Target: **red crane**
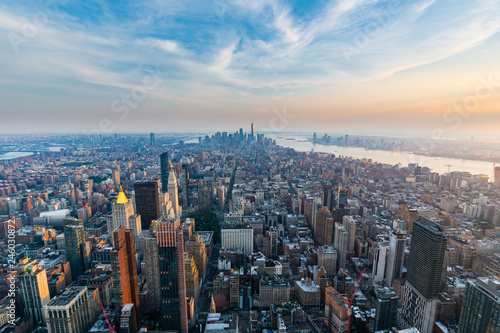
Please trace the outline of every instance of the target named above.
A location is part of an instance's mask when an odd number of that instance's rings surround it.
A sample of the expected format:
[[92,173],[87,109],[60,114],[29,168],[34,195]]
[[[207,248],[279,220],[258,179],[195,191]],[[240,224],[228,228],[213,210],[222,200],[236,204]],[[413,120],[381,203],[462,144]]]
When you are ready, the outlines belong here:
[[109,320],[105,310],[103,306],[99,297],[98,298],[100,307],[109,329],[110,333],[114,333],[115,331],[115,327],[113,326],[111,326],[111,324]]
[[354,289],[353,293],[349,302],[348,317],[347,333],[350,333],[351,326],[352,308],[352,303],[353,301],[358,288],[359,288],[362,277],[365,271],[366,267],[365,267],[360,275],[356,285]]

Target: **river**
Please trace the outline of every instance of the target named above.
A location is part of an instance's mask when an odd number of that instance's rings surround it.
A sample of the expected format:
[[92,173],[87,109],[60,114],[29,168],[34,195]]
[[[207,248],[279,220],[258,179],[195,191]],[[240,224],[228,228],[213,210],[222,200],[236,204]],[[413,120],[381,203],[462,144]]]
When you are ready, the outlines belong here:
[[309,152],[313,149],[316,152],[331,153],[337,155],[342,155],[360,159],[364,158],[371,159],[375,162],[390,164],[395,165],[401,163],[401,165],[406,167],[410,163],[418,163],[419,166],[424,166],[429,167],[432,171],[440,173],[447,173],[449,168],[452,171],[466,171],[475,174],[483,174],[491,177],[493,170],[493,162],[443,157],[431,157],[396,151],[396,152],[381,150],[365,150],[364,148],[314,144],[306,140],[311,136],[289,135],[277,135],[269,137],[273,137],[278,145],[292,148],[298,151]]
[[6,153],[0,153],[0,160],[8,160],[16,158],[21,157],[29,156],[33,154],[32,152],[8,152]]

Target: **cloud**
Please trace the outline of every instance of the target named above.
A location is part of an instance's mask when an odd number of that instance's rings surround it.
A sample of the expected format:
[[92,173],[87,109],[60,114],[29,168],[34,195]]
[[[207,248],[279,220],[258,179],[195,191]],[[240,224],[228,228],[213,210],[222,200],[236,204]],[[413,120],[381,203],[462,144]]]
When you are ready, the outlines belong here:
[[[235,1],[217,0],[213,6],[202,1],[154,1],[143,3],[116,3],[105,1],[78,3],[65,1],[33,37],[25,38],[23,29],[41,9],[21,4],[3,4],[0,8],[0,35],[5,36],[12,32],[26,39],[16,55],[7,37],[0,40],[0,46],[5,52],[0,53],[0,88],[15,90],[21,95],[23,82],[33,88],[27,94],[58,96],[66,91],[81,91],[82,104],[96,96],[110,95],[111,101],[116,94],[140,84],[147,68],[159,66],[164,84],[149,95],[149,100],[161,103],[170,103],[179,107],[233,108],[237,103],[248,105],[247,112],[263,112],[262,105],[286,98],[295,98],[305,105],[321,90],[323,101],[341,99],[348,88],[348,96],[356,94],[356,85],[376,86],[380,81],[427,70],[439,63],[460,69],[452,60],[485,44],[488,51],[481,54],[485,57],[493,57],[500,52],[498,44],[488,42],[500,32],[500,5],[497,1],[481,0],[475,3],[427,0],[408,2],[401,0],[355,0],[317,1],[309,7],[310,3],[297,2],[293,3],[277,0]],[[342,51],[346,44],[353,52],[348,58]],[[419,98],[427,103],[434,104],[426,95]]]

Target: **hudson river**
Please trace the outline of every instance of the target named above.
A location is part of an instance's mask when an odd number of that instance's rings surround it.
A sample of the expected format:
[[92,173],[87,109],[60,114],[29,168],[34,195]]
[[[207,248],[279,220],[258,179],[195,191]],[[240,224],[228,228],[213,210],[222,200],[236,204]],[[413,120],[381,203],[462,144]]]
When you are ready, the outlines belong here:
[[491,162],[442,157],[431,157],[401,152],[396,152],[381,150],[365,150],[364,148],[314,144],[312,142],[306,141],[309,136],[269,135],[275,139],[277,144],[285,147],[289,147],[302,152],[310,152],[312,148],[316,152],[331,153],[337,156],[342,155],[360,159],[364,158],[371,159],[375,162],[390,164],[395,165],[400,163],[404,168],[410,163],[418,163],[419,166],[424,166],[428,167],[434,171],[442,174],[448,172],[448,165],[451,165],[450,171],[467,171],[473,174],[483,174],[491,177],[493,169],[493,163]]

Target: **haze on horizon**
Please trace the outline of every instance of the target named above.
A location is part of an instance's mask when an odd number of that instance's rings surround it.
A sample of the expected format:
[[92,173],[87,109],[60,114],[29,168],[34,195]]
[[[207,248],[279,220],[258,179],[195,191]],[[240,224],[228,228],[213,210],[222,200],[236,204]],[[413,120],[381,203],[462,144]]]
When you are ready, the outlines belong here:
[[0,4],[0,133],[7,133],[170,132],[199,132],[247,128],[253,119],[258,130],[326,132],[333,133],[388,134],[448,137],[479,135],[499,140],[500,104],[500,2],[492,0],[481,0],[476,2],[427,0],[410,2],[392,0],[298,1],[259,0],[253,1],[150,1],[143,3],[127,1],[97,1],[43,0],[35,4],[25,1]]

